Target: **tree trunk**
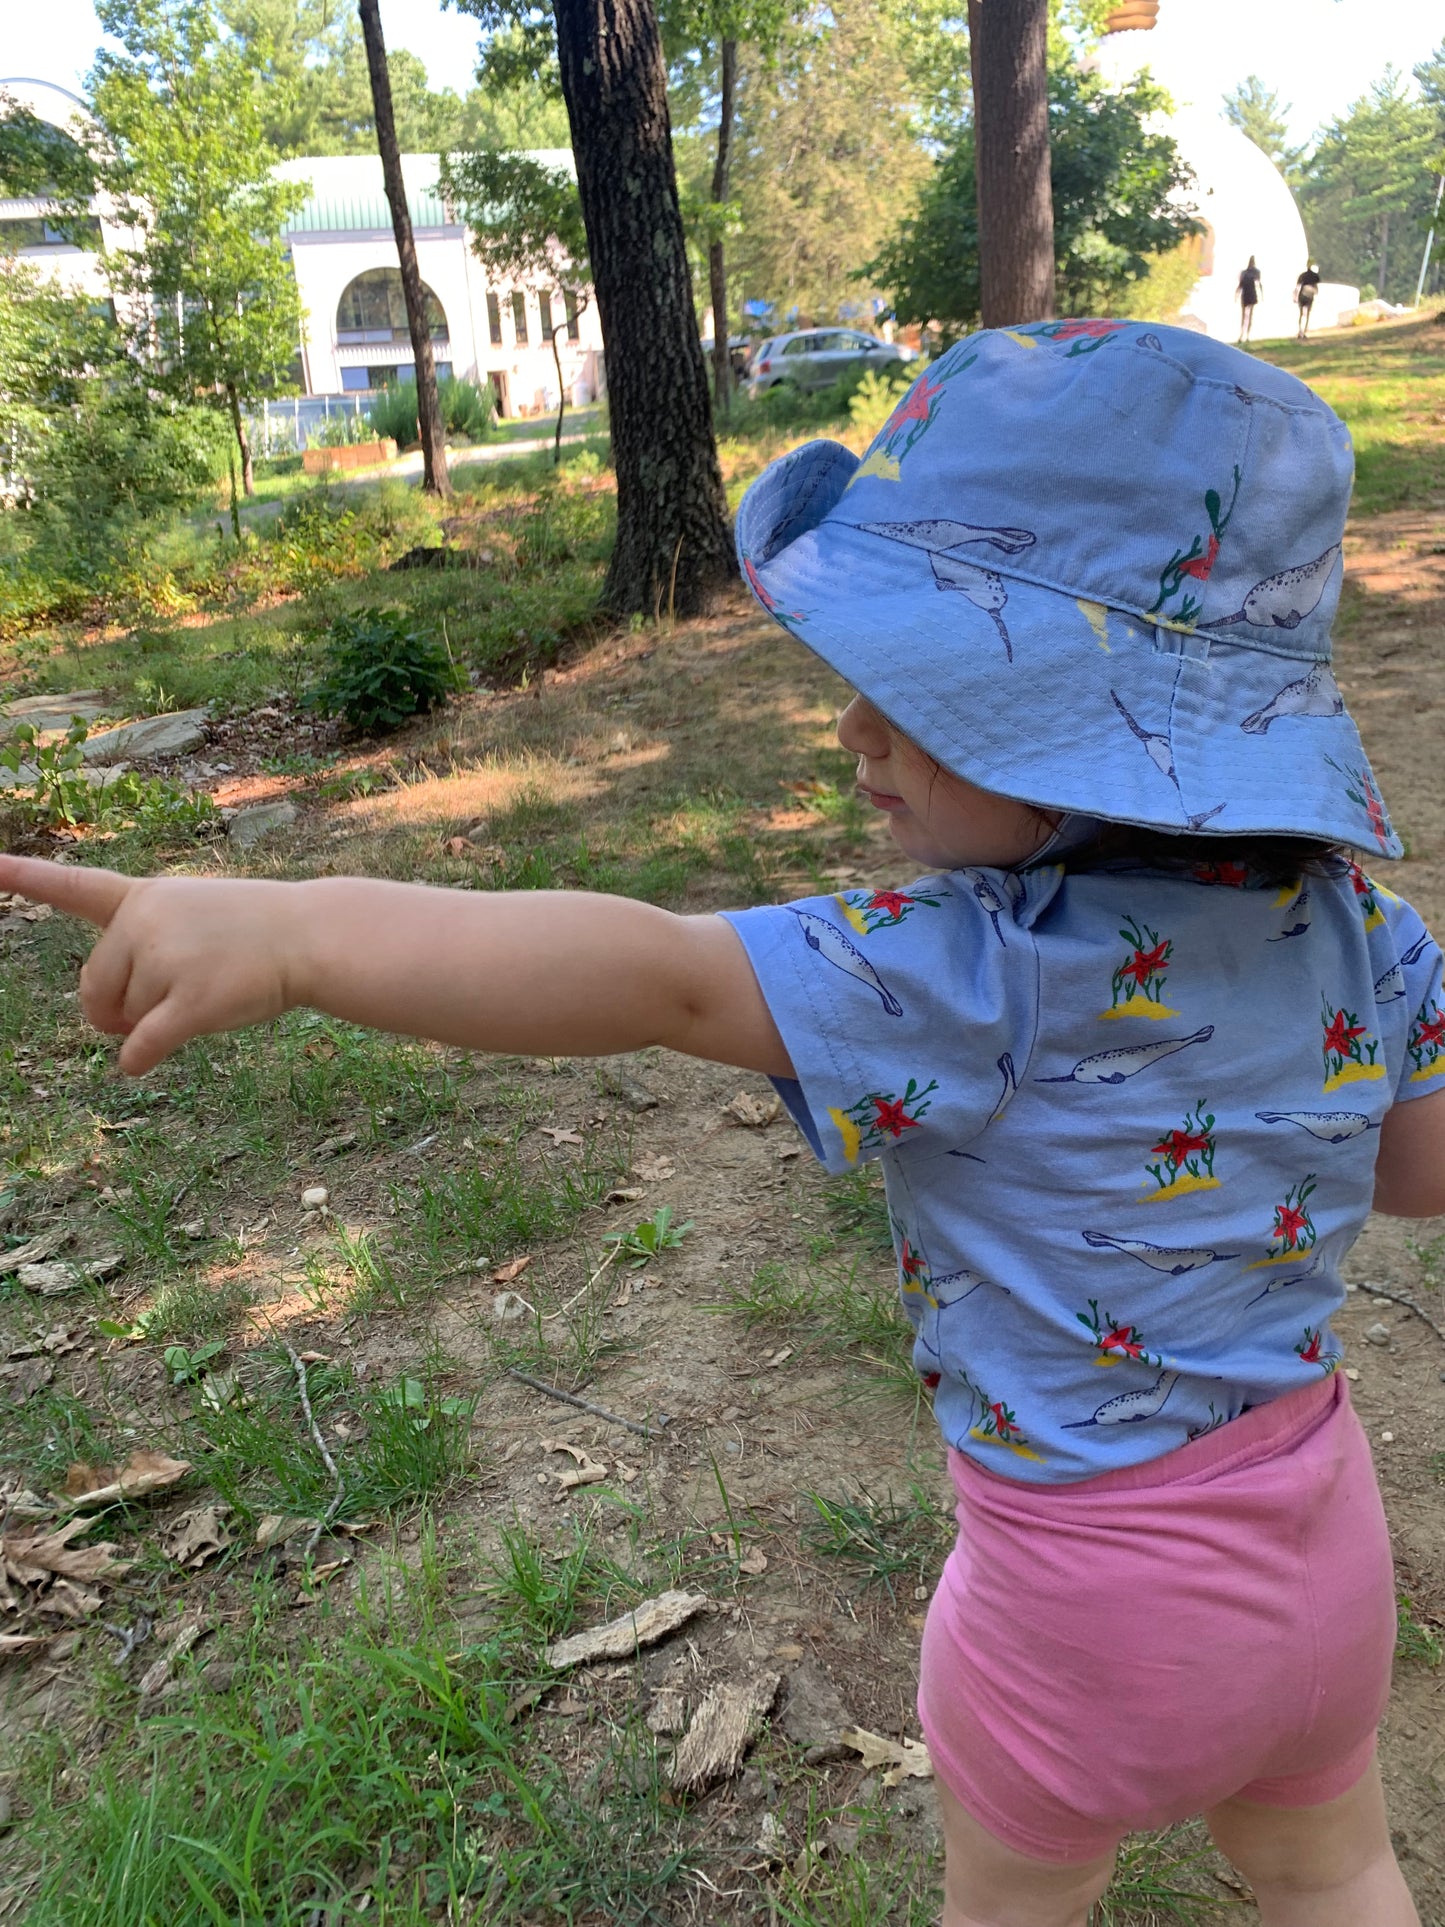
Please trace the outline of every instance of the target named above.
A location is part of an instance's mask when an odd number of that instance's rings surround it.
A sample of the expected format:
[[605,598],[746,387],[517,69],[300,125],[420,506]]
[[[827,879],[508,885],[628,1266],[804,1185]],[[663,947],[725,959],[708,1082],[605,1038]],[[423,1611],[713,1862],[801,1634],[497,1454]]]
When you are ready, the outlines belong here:
[[554,440],[554,466],[560,465],[560,450],[563,422],[565,414],[566,398],[559,344],[559,336],[566,326],[564,319],[551,330],[551,344],[558,381],[559,405]]
[[985,328],[1046,319],[1053,315],[1054,253],[1047,84],[1048,0],[968,0],[974,118],[982,321]]
[[252,452],[240,406],[238,392],[234,386],[228,384],[226,390],[233,428],[241,461],[241,479],[243,492],[248,499],[254,497],[255,491]]
[[1382,300],[1388,299],[1385,292],[1390,226],[1390,213],[1388,209],[1383,213],[1378,278],[1378,297]]
[[378,145],[397,248],[416,376],[419,436],[423,455],[424,491],[445,497],[450,491],[433,353],[397,141],[386,52],[377,0],[358,0],[367,58]]
[[618,615],[694,614],[706,608],[735,571],[673,164],[665,73],[654,0],[553,0],[563,94],[567,105],[593,278],[605,345],[618,509],[617,540],[602,593],[602,606]]
[[[725,417],[729,410],[732,381],[728,336],[727,289],[724,239],[719,227],[709,242],[710,297],[713,314],[713,389],[715,414]],[[711,198],[716,207],[727,201],[734,114],[737,65],[737,40],[725,37],[720,45],[720,97],[719,126]]]

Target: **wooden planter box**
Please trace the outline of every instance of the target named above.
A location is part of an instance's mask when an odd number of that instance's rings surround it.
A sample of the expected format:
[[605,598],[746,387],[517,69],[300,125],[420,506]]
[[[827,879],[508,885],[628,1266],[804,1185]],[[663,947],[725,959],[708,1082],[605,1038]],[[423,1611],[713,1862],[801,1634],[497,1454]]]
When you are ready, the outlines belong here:
[[395,459],[398,451],[396,442],[390,438],[383,438],[374,441],[346,446],[310,448],[303,451],[303,473],[314,474],[341,471],[370,466]]

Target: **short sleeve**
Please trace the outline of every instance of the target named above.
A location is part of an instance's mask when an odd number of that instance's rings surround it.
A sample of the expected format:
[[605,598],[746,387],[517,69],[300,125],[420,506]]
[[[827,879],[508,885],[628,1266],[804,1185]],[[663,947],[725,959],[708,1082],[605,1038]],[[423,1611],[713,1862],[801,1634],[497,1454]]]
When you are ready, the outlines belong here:
[[1393,897],[1381,904],[1395,949],[1395,960],[1376,983],[1376,1001],[1403,1000],[1407,1019],[1405,1052],[1394,1094],[1397,1103],[1445,1090],[1445,991],[1442,987],[1442,948],[1411,904]]
[[724,915],[739,934],[796,1071],[795,1080],[776,1080],[777,1088],[819,1160],[834,1173],[888,1150],[915,1159],[964,1149],[1010,1101],[1029,1056],[1037,1020],[1038,962],[1030,925],[1059,875],[975,870],[925,878],[903,890],[854,891]]

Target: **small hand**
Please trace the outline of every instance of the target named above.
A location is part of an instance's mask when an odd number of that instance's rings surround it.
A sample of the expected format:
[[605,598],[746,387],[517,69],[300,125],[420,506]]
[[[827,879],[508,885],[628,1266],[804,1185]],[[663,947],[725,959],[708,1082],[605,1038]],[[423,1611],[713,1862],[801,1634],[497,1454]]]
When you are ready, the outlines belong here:
[[141,1076],[194,1036],[238,1028],[273,1018],[299,1001],[293,991],[303,913],[299,885],[269,882],[174,878],[132,879],[105,870],[65,866],[38,860],[0,856],[0,891],[16,892],[92,923],[103,932],[80,975],[82,1011],[95,1028],[127,1038],[118,1062],[126,1072]]

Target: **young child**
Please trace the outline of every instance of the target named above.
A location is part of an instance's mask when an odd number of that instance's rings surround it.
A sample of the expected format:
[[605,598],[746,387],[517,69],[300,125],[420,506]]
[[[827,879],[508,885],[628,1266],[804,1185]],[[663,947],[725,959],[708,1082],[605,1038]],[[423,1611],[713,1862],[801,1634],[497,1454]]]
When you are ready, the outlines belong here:
[[148,880],[0,858],[0,882],[104,928],[81,977],[85,1010],[140,1074],[192,1037],[310,1005],[363,1024],[497,1052],[602,1053],[656,1044],[770,1074],[828,1170],[881,1158],[916,1357],[949,1447],[961,1532],[926,1621],[919,1702],[946,1824],[947,1927],[1082,1927],[1124,1833],[1200,1813],[1254,1888],[1265,1927],[1409,1927],[1418,1920],[1392,1853],[1374,1752],[1394,1641],[1392,1566],[1380,1500],[1328,1321],[1344,1297],[1340,1267],[1370,1208],[1418,1216],[1445,1211],[1445,1044],[1440,951],[1414,911],[1338,852],[1401,853],[1328,663],[1351,465],[1344,426],[1294,378],[1190,332],[1073,320],[969,336],[916,381],[864,459],[820,441],[774,463],[742,504],[738,545],[753,593],[856,689],[838,731],[919,882],[719,916],[688,917],[588,893],[472,895],[383,882]]

